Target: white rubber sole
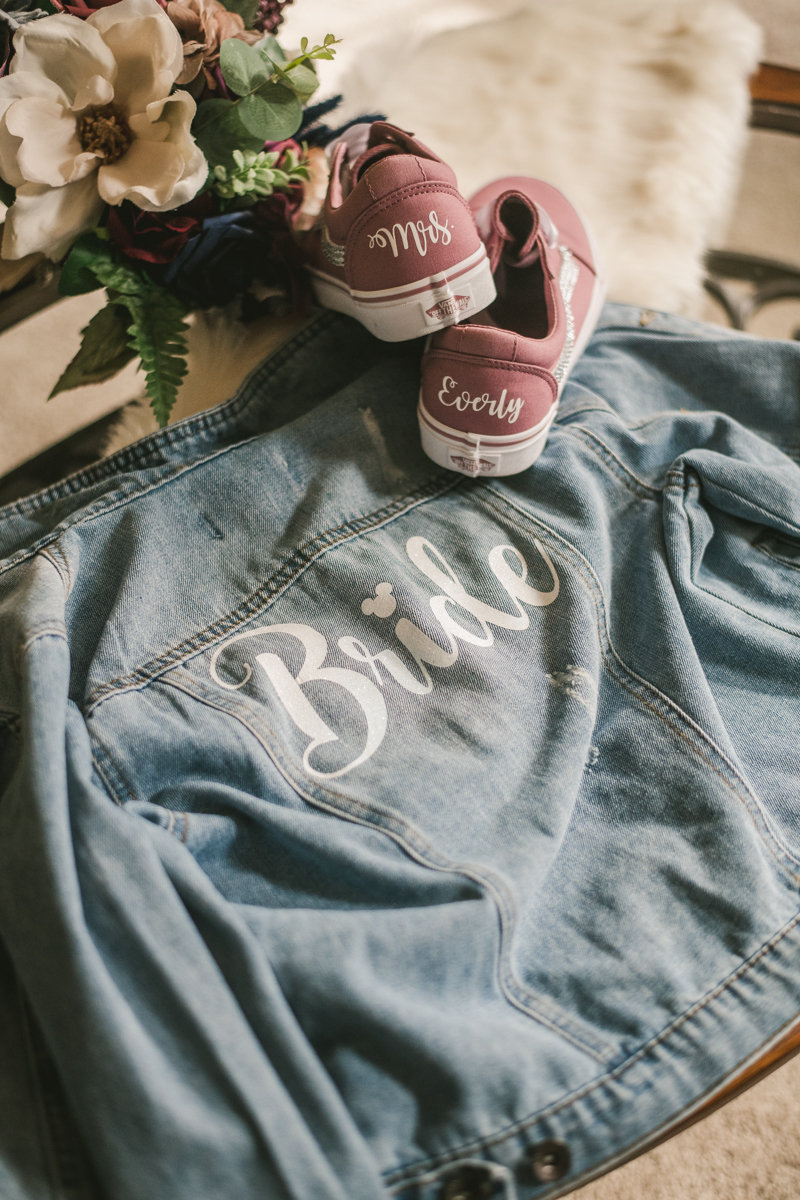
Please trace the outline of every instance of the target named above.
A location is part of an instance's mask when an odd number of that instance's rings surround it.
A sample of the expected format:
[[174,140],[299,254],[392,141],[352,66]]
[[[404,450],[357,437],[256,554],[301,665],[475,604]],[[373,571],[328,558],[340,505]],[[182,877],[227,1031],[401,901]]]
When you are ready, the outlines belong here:
[[606,287],[604,278],[596,277],[589,309],[573,350],[568,367],[560,382],[556,400],[544,420],[531,430],[517,436],[492,437],[465,432],[444,426],[433,418],[423,404],[421,391],[418,408],[422,446],[427,456],[440,466],[470,476],[505,476],[515,474],[530,467],[542,453],[552,424],[558,409],[558,400],[575,363],[579,360],[596,326],[605,299]]
[[455,324],[484,309],[495,299],[496,292],[485,248],[481,245],[475,253],[446,271],[400,287],[368,292],[351,290],[345,283],[314,268],[310,268],[313,288],[319,305],[341,312],[358,320],[374,335],[384,341],[401,341],[414,339]]
[[557,403],[553,404],[546,418],[533,430],[518,437],[491,437],[453,430],[442,425],[433,418],[424,406],[420,395],[418,414],[423,451],[438,465],[469,476],[501,476],[518,473],[533,464],[542,452],[558,407]]

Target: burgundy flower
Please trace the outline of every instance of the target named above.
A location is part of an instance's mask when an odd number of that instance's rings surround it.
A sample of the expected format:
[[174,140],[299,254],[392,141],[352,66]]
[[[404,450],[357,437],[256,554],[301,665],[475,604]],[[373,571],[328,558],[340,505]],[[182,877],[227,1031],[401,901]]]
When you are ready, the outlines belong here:
[[183,248],[188,239],[199,232],[204,215],[194,215],[186,210],[188,206],[162,213],[143,211],[128,200],[118,206],[109,208],[107,230],[111,238],[128,257],[154,264],[164,264],[172,262]]
[[[72,3],[65,3],[61,0],[52,0],[53,6],[60,12],[66,12],[81,19],[86,19],[99,9],[110,7],[119,2],[119,0],[76,0]],[[166,0],[156,0],[162,8],[166,8]]]
[[259,0],[259,4],[256,17],[253,23],[254,28],[264,33],[274,35],[284,19],[284,10],[293,0]]

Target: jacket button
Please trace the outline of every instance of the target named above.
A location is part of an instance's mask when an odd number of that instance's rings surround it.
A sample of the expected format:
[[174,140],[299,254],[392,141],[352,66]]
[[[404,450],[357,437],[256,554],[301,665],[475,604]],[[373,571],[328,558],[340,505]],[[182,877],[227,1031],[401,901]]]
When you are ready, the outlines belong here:
[[490,1200],[494,1190],[493,1182],[487,1172],[477,1167],[464,1167],[446,1179],[439,1193],[438,1200]]
[[532,1173],[537,1182],[548,1183],[558,1181],[566,1175],[571,1165],[571,1155],[568,1147],[563,1141],[552,1139],[539,1143],[528,1150],[528,1157]]

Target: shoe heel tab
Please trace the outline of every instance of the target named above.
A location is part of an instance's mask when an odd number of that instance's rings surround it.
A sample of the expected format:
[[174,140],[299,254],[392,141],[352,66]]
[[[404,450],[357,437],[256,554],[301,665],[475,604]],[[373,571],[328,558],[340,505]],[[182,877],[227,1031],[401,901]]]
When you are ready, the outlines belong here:
[[413,132],[403,130],[386,122],[376,121],[372,126],[370,134],[369,145],[373,146],[383,142],[389,142],[395,144],[405,153],[438,163],[443,163],[442,159],[423,143],[416,138]]
[[[456,177],[451,168],[442,162],[434,162],[409,154],[398,154],[381,158],[369,165],[360,173],[359,186],[368,186],[372,200],[379,200],[400,189],[421,185],[431,185],[435,188],[441,185],[445,191],[452,193],[457,192]],[[466,202],[462,201],[467,213]]]

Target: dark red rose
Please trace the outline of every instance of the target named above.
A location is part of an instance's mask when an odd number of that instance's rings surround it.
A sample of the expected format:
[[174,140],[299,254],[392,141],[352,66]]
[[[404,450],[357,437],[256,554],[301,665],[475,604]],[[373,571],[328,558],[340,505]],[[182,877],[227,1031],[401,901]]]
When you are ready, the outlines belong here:
[[255,208],[260,219],[272,229],[289,231],[293,228],[294,218],[303,202],[304,192],[302,184],[298,183],[293,185],[284,191],[278,191],[269,196],[258,201]]
[[[119,0],[73,0],[73,3],[64,3],[64,0],[52,0],[53,6],[60,12],[66,12],[81,19],[86,19],[99,9],[110,7],[119,2]],[[166,0],[156,0],[162,8],[166,8]]]
[[194,215],[186,211],[186,207],[162,213],[144,211],[129,201],[125,201],[117,207],[111,207],[106,228],[111,238],[128,257],[155,264],[171,263],[178,255],[189,238],[198,233],[202,223],[203,215]]

